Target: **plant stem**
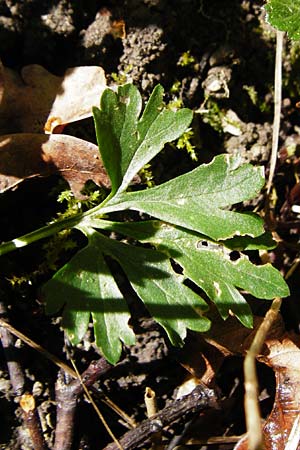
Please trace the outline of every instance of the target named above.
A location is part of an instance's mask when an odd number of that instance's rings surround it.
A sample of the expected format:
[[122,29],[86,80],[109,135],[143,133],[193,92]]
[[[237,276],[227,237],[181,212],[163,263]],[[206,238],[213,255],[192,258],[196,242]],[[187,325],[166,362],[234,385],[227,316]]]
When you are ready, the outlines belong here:
[[274,175],[276,166],[278,150],[278,142],[280,127],[281,102],[282,96],[282,58],[283,40],[284,32],[277,30],[276,33],[276,47],[275,66],[274,89],[274,118],[273,122],[272,145],[272,149],[270,161],[270,170],[268,179],[267,184],[267,193],[269,196],[270,193]]
[[32,243],[50,236],[64,229],[73,228],[84,220],[84,218],[96,213],[100,212],[104,205],[111,199],[112,195],[110,194],[101,204],[89,210],[84,213],[80,213],[68,218],[63,219],[40,228],[24,235],[20,237],[4,243],[0,245],[0,256],[11,252],[15,250],[26,246]]
[[262,425],[260,415],[258,396],[258,385],[255,361],[257,356],[260,352],[267,335],[279,312],[281,304],[281,298],[275,298],[263,321],[259,327],[256,333],[252,343],[248,351],[244,361],[245,395],[245,408],[246,422],[248,434],[248,446],[249,450],[259,450],[264,449]]
[[77,214],[73,216],[51,224],[45,226],[34,231],[12,240],[4,243],[0,245],[0,256],[37,241],[50,236],[64,229],[75,227],[82,220],[83,214]]

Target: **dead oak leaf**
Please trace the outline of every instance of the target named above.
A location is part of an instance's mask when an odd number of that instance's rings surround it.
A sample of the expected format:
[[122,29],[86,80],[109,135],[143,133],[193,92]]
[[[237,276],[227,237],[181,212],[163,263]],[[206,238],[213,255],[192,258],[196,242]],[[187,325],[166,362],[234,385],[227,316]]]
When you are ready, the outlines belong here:
[[[276,381],[276,389],[275,398],[272,410],[265,422],[263,428],[264,446],[265,450],[290,450],[299,448],[300,434],[300,424],[299,420],[300,414],[300,336],[294,334],[290,332],[285,332],[283,328],[274,326],[271,331],[271,335],[266,339],[264,346],[263,354],[258,357],[258,360],[266,364],[273,369]],[[235,446],[234,450],[248,450],[247,438],[245,437]]]
[[1,65],[0,70],[0,134],[31,132],[39,133],[43,132],[50,133],[54,132],[57,127],[60,132],[63,125],[92,116],[92,106],[98,104],[102,93],[106,86],[106,81],[104,71],[100,66],[86,66],[71,68],[66,71],[63,77],[55,76],[39,65],[28,65],[23,68],[20,75],[14,71]]
[[293,434],[296,430],[296,445],[299,441],[300,437],[299,419],[300,409],[300,337],[287,332],[285,334],[276,338],[268,339],[265,343],[267,354],[260,359],[271,367],[274,371],[276,379],[276,393],[273,408],[263,428],[266,449],[284,450],[291,441]]
[[238,355],[242,356],[250,345],[257,329],[262,320],[260,317],[254,317],[254,329],[248,329],[234,319],[236,318],[230,317],[225,321],[214,311],[210,311],[209,317],[212,323],[210,330],[205,333],[193,333],[190,338],[188,337],[181,353],[181,363],[191,375],[195,377],[208,386],[214,387],[216,375],[227,356]]
[[98,147],[92,143],[67,135],[51,135],[28,133],[15,134],[0,136],[0,194],[16,186],[23,181],[28,178],[48,176],[55,173],[60,173],[66,180],[69,184],[76,198],[82,197],[80,192],[87,180],[91,179],[97,184],[109,188],[110,182],[101,160]]
[[[281,316],[278,316],[267,336],[261,354],[256,358],[273,369],[276,381],[276,392],[272,410],[264,424],[263,431],[265,450],[295,450],[300,447],[300,345],[300,336],[286,331]],[[231,355],[244,355],[251,344],[263,319],[259,317],[254,317],[254,327],[251,331],[232,319],[224,321],[212,314],[212,326],[208,332],[200,334],[193,333],[187,340],[181,355],[181,363],[193,376],[210,386],[214,386],[216,375],[225,358]],[[233,450],[249,450],[246,436],[238,442]]]

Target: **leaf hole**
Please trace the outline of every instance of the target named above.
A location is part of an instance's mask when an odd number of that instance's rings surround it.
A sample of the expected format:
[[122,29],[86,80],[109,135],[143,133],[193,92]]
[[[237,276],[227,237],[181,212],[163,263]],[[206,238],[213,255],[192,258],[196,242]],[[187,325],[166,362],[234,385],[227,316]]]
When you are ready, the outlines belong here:
[[206,247],[208,247],[208,242],[206,241],[198,241],[197,244],[197,248]]
[[229,256],[231,261],[236,261],[240,259],[240,256],[241,258],[240,252],[236,251],[232,251]]

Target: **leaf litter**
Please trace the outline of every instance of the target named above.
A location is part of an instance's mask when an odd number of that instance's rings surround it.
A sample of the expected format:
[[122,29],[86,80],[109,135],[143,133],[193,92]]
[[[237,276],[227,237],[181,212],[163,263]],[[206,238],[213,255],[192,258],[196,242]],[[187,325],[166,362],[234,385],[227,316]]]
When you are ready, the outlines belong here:
[[106,81],[104,71],[100,66],[82,66],[68,69],[62,77],[54,75],[41,66],[35,64],[23,67],[20,75],[16,72],[1,65],[0,84],[0,134],[17,133],[51,133],[62,130],[64,125],[92,116],[92,108],[106,87]]
[[92,116],[92,107],[101,95],[106,86],[104,70],[97,66],[77,67],[68,69],[62,77],[55,76],[39,65],[30,65],[23,68],[20,75],[16,72],[3,66],[0,61],[0,136],[0,149],[1,153],[0,166],[0,193],[4,192],[15,187],[27,178],[43,177],[58,173],[62,175],[69,184],[76,198],[82,198],[81,191],[86,181],[92,180],[100,186],[110,188],[110,182],[102,163],[97,146],[84,140],[61,134],[48,136],[42,133],[54,133],[61,132],[65,125]]
[[98,147],[94,144],[75,137],[61,134],[54,134],[50,135],[30,133],[20,133],[0,136],[0,192],[2,193],[15,187],[26,179],[37,177],[43,177],[58,173],[68,182],[76,198],[81,198],[81,191],[87,181],[91,179],[97,184],[106,188],[110,188],[110,182],[102,163]]
[[[279,315],[268,335],[261,353],[257,358],[258,361],[267,365],[274,371],[276,386],[275,398],[272,410],[263,423],[263,435],[266,450],[277,450],[296,449],[300,435],[299,421],[300,403],[300,375],[299,371],[300,363],[300,337],[294,333],[286,330],[282,319]],[[183,365],[194,378],[210,387],[215,387],[217,375],[226,358],[234,355],[243,356],[247,351],[262,321],[262,317],[254,317],[254,328],[250,330],[230,319],[225,322],[219,319],[213,311],[211,313],[212,325],[210,330],[202,335],[198,334],[189,339],[181,354],[181,361]],[[235,450],[248,450],[247,439],[243,437],[235,446]],[[191,439],[190,443],[197,443]]]

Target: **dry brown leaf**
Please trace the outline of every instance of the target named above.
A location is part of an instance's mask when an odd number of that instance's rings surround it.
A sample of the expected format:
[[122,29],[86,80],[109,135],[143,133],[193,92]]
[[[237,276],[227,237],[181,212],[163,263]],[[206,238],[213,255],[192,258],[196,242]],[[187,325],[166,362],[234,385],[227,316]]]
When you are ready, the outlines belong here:
[[262,319],[258,317],[254,317],[254,330],[246,328],[237,322],[235,318],[230,318],[224,322],[216,313],[211,317],[212,321],[211,329],[207,333],[197,334],[195,332],[189,342],[188,340],[182,352],[182,364],[191,374],[199,379],[208,386],[213,386],[216,374],[223,362],[225,358],[231,355],[243,355],[246,349],[250,346],[256,330]]
[[55,76],[39,65],[28,65],[23,68],[20,75],[12,70],[1,66],[0,71],[0,134],[17,133],[23,132],[27,133],[32,132],[39,133],[43,132],[50,133],[54,132],[56,127],[62,132],[62,126],[72,122],[92,116],[92,106],[98,105],[101,94],[106,87],[106,81],[104,71],[100,66],[82,66],[68,69],[63,77]]
[[[276,380],[276,393],[273,408],[263,427],[263,431],[265,446],[265,450],[295,450],[299,448],[300,432],[300,425],[299,421],[300,413],[300,336],[290,333],[285,332],[282,326],[274,326],[265,343],[263,354],[258,359],[272,368],[274,372]],[[247,440],[245,437],[235,446],[235,450],[248,450]]]
[[[265,446],[265,450],[295,450],[300,448],[300,394],[300,336],[285,332],[283,319],[279,316],[272,328],[264,345],[263,352],[257,359],[273,369],[276,380],[276,395],[272,411],[264,424],[263,431]],[[211,385],[220,366],[227,356],[238,354],[242,355],[249,347],[263,318],[254,317],[254,329],[250,330],[243,327],[234,320],[222,321],[214,318],[211,330],[201,335],[193,334],[191,341],[184,347],[182,362],[184,366],[191,374],[207,384]],[[247,438],[243,437],[235,446],[235,450],[248,450]]]
[[264,427],[264,434],[266,449],[286,450],[288,443],[292,438],[292,430],[295,424],[298,429],[298,433],[296,447],[291,447],[296,449],[300,436],[299,424],[297,427],[297,421],[299,420],[300,408],[300,337],[286,333],[267,340],[265,344],[267,354],[261,360],[269,365],[274,371],[276,379],[276,393],[275,400],[272,411],[267,420]]
[[26,179],[41,176],[47,176],[56,173],[60,173],[70,185],[75,197],[79,198],[83,196],[79,193],[87,180],[91,179],[97,184],[106,187],[110,187],[110,182],[101,160],[98,147],[92,143],[67,135],[51,135],[24,133],[0,136],[0,194],[14,187]]

